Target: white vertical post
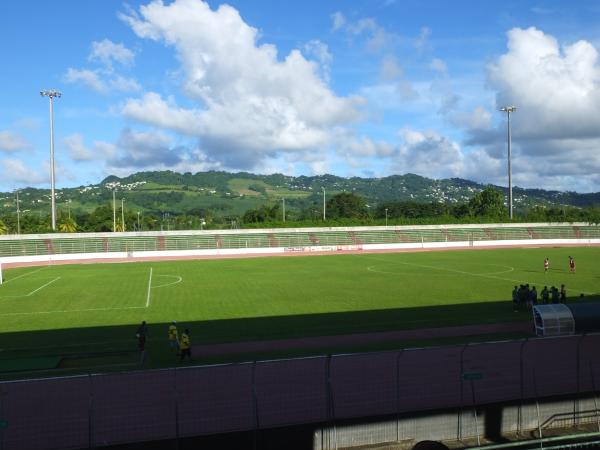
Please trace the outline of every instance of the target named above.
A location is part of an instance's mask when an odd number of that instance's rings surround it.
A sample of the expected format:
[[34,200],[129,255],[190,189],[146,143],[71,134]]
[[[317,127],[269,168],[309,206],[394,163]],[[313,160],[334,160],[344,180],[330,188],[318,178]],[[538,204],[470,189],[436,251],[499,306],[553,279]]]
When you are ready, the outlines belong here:
[[510,114],[510,109],[507,112],[507,126],[508,130],[507,134],[508,144],[508,173],[509,195],[509,216],[511,220],[513,217],[513,202],[512,183],[512,179],[511,156],[511,137]]
[[53,97],[61,98],[62,94],[61,92],[54,90],[44,90],[40,92],[40,96],[47,96],[49,99],[50,123],[50,153],[51,175],[51,207],[52,229],[56,231],[56,216],[55,193],[55,171],[54,148],[53,123]]
[[323,221],[326,221],[326,191],[324,187],[322,187],[323,193]]
[[115,191],[113,188],[113,232],[116,232],[116,204]]
[[17,206],[16,210],[17,214],[17,234],[20,234],[21,232],[20,221],[20,214],[19,195],[19,190],[17,190],[16,193],[16,200]]
[[122,198],[121,202],[121,206],[122,212],[121,210],[122,227],[122,231],[125,232],[126,230],[125,231],[124,213],[124,198]]
[[50,148],[51,156],[51,211],[52,229],[56,231],[56,217],[55,194],[55,172],[54,149],[53,122],[53,97],[51,96],[49,97],[50,111],[50,140],[51,150]]
[[507,113],[507,130],[508,152],[508,170],[509,206],[509,215],[510,219],[513,219],[513,204],[512,181],[511,156],[511,131],[510,116],[511,112],[514,112],[518,109],[514,106],[508,106],[500,109],[500,111]]

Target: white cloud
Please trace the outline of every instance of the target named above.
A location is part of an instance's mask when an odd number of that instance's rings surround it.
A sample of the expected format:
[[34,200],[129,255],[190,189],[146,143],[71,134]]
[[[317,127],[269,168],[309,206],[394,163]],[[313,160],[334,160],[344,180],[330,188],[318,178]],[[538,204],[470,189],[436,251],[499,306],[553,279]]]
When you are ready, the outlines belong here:
[[427,50],[430,46],[429,42],[429,38],[432,32],[432,30],[428,27],[422,27],[420,31],[419,35],[415,41],[415,47],[418,52],[423,52]]
[[102,141],[95,141],[91,147],[86,146],[82,134],[69,135],[64,140],[64,145],[70,157],[76,161],[96,161],[104,163],[107,169],[114,173],[116,169],[121,169],[119,173],[135,170],[151,170],[180,169],[185,172],[191,169],[184,167],[183,162],[201,159],[186,147],[173,145],[170,137],[163,133],[155,131],[137,131],[127,128],[122,130],[118,138],[114,143]]
[[80,83],[90,88],[99,93],[105,94],[112,90],[123,92],[133,92],[141,90],[141,87],[138,82],[134,79],[116,75],[101,79],[106,75],[101,71],[97,70],[79,69],[69,68],[64,77],[65,82],[75,84]]
[[445,62],[439,58],[435,58],[430,62],[429,66],[432,70],[440,74],[440,75],[447,76],[448,72],[447,66]]
[[15,152],[30,148],[31,144],[23,137],[9,131],[0,131],[0,152],[8,152],[6,153]]
[[561,48],[555,38],[535,28],[523,29],[514,28],[508,32],[508,51],[487,67],[490,86],[497,91],[497,106],[512,104],[519,106],[519,116],[515,117],[515,126],[522,137],[533,138],[554,136],[560,138],[600,137],[600,67],[598,63],[598,52],[591,43],[582,40]]
[[[410,81],[403,77],[403,72],[402,68],[395,57],[391,55],[388,55],[383,58],[380,68],[380,78],[383,80],[384,84],[377,89],[389,91],[388,95],[392,94],[392,98],[398,98],[402,102],[408,102],[417,99],[419,95],[418,93]],[[390,98],[386,101],[389,102]]]
[[84,137],[80,134],[74,134],[66,136],[63,140],[63,143],[71,159],[78,161],[88,161],[98,159],[98,156],[94,152],[94,151],[86,147],[84,143]]
[[482,106],[478,106],[471,111],[465,112],[449,113],[448,116],[450,122],[461,127],[469,129],[472,132],[480,130],[490,130],[492,127],[492,114]]
[[[383,141],[375,141],[366,136],[357,137],[350,133],[342,133],[338,138],[338,153],[343,155],[346,159],[365,158],[388,158],[397,155],[397,148],[389,142]],[[363,160],[360,164],[364,164]]]
[[201,110],[192,110],[180,108],[173,104],[173,101],[167,102],[158,93],[150,92],[144,95],[141,99],[128,99],[122,109],[122,113],[128,117],[149,124],[156,126],[170,129],[181,133],[193,136],[197,136],[201,135],[202,114]]
[[153,39],[174,47],[182,65],[181,72],[184,78],[184,91],[195,106],[184,108],[178,106],[173,99],[165,100],[157,93],[147,93],[142,98],[127,100],[122,113],[134,119],[198,137],[202,150],[209,159],[231,168],[249,169],[263,165],[265,160],[276,158],[282,152],[304,153],[327,146],[331,141],[331,129],[358,120],[360,99],[339,97],[332,92],[319,72],[318,65],[308,60],[297,50],[293,50],[282,59],[278,58],[277,49],[271,44],[257,44],[258,31],[244,22],[237,10],[225,4],[213,11],[206,3],[193,0],[178,0],[168,5],[156,1],[140,8],[139,13],[121,16],[141,38]]
[[162,168],[173,167],[181,161],[182,155],[185,149],[181,148],[171,147],[171,141],[169,137],[159,132],[139,132],[128,129],[124,129],[121,133],[116,145],[116,150],[108,162],[109,166],[124,168],[129,167],[137,169],[144,168]]
[[128,78],[121,76],[117,75],[109,80],[108,82],[113,90],[124,92],[133,92],[140,91],[142,88],[140,84],[136,80],[132,78]]
[[[532,27],[527,29],[514,28],[507,33],[508,39],[507,51],[488,65],[488,84],[496,93],[496,107],[513,104],[519,108],[511,117],[514,151],[513,164],[516,183],[522,183],[526,186],[540,186],[549,188],[580,189],[597,189],[598,173],[600,165],[600,69],[597,50],[590,42],[583,40],[561,46],[556,38]],[[491,157],[504,158],[506,120],[498,121],[498,129],[489,129],[487,116],[479,114],[480,120],[469,124],[471,137],[468,142],[473,145],[480,145]]]
[[506,184],[505,173],[506,164],[504,160],[493,157],[481,149],[467,150],[457,142],[433,130],[419,130],[407,127],[402,129],[398,133],[400,140],[397,146],[392,151],[391,163],[388,167],[388,173],[415,173],[436,179],[457,177],[477,181],[483,183],[494,183],[500,185]]
[[394,39],[394,35],[386,31],[384,27],[380,26],[374,18],[362,18],[355,21],[348,21],[341,12],[337,12],[331,15],[332,21],[332,32],[343,31],[349,35],[355,37],[363,36],[366,38],[365,47],[372,52],[380,52],[388,43]]
[[402,77],[403,73],[402,68],[395,57],[391,55],[387,55],[382,61],[380,69],[380,78],[385,81],[389,81],[398,79]]
[[69,68],[66,73],[64,77],[65,82],[70,83],[81,83],[91,88],[97,92],[103,93],[107,91],[107,87],[105,83],[99,79],[99,74],[95,71],[84,69],[79,69]]
[[135,56],[133,52],[127,48],[122,44],[117,44],[107,39],[103,39],[105,40],[92,42],[92,48],[87,60],[99,62],[108,68],[112,68],[114,61],[122,65],[129,66],[133,64]]
[[66,137],[63,142],[70,158],[78,162],[94,162],[104,172],[108,172],[118,175],[129,175],[132,171],[143,170],[173,170],[181,172],[220,169],[219,164],[209,160],[196,149],[183,145],[175,145],[171,137],[166,134],[156,130],[144,131],[138,131],[127,128],[121,131],[118,137],[114,142],[94,141],[91,146],[86,146],[82,134],[74,134]]
[[457,143],[433,131],[419,131],[407,128],[400,131],[400,136],[402,140],[396,165],[403,172],[411,172],[439,178],[443,178],[461,176],[464,172],[465,159],[460,147]]
[[92,69],[82,68],[84,69],[69,68],[63,77],[65,82],[76,84],[80,83],[90,88],[99,93],[105,94],[110,91],[127,92],[135,92],[141,90],[141,86],[135,79],[116,74],[113,68],[113,63],[118,63],[124,66],[129,66],[133,63],[134,57],[134,53],[122,44],[116,44],[106,38],[102,41],[94,41],[89,55],[88,60],[94,62],[99,62],[103,67]]
[[329,50],[328,46],[322,42],[318,40],[312,40],[304,45],[304,51],[307,56],[312,57],[319,63],[320,71],[320,75],[325,81],[329,81],[330,75],[331,65],[333,57]]
[[7,158],[0,161],[0,171],[3,180],[28,185],[32,185],[49,182],[49,176],[47,171],[41,173],[24,164],[24,162],[18,159],[12,158]]
[[339,12],[336,12],[331,15],[332,23],[332,30],[333,32],[337,31],[341,29],[345,26],[346,22],[346,18],[345,18],[344,14],[338,11]]

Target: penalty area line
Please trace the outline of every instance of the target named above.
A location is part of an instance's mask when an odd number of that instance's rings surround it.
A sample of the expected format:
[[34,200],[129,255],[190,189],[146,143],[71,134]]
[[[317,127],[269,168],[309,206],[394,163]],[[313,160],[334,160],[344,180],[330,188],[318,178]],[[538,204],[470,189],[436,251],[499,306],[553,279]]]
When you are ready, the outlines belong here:
[[151,287],[152,279],[153,269],[151,266],[150,270],[149,279],[148,283],[147,296],[145,308],[147,308],[150,306],[151,292]]
[[38,288],[27,294],[25,295],[28,297],[39,291],[44,288],[55,282],[61,278],[60,276],[52,280]]
[[138,309],[144,309],[144,306],[129,306],[131,307],[109,308],[91,308],[87,309],[67,310],[45,311],[23,312],[8,313],[4,313],[0,314],[0,317],[9,316],[17,316],[40,315],[72,313],[88,312],[109,311],[125,310]]
[[18,279],[32,274],[40,271],[46,268],[47,266],[28,272],[25,273],[5,281],[1,284],[6,284],[10,283],[10,282]]

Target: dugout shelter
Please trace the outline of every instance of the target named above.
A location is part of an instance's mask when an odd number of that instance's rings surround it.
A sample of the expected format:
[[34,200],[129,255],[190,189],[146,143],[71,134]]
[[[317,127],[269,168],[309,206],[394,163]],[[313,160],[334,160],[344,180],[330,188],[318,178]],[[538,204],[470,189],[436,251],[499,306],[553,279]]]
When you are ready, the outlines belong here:
[[554,336],[571,335],[577,333],[600,332],[600,303],[592,302],[584,303],[535,305],[533,308],[533,316],[536,336]]

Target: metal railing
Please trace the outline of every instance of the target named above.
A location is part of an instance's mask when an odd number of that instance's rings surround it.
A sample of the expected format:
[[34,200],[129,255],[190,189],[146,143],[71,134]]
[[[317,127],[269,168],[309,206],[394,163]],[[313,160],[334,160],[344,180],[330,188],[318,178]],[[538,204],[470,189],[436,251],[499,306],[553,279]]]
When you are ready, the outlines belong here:
[[196,250],[257,248],[327,246],[366,244],[386,244],[487,241],[502,240],[557,239],[600,239],[600,226],[495,226],[484,226],[478,227],[468,226],[379,227],[363,227],[332,229],[319,229],[271,230],[267,232],[258,233],[254,230],[186,232],[105,233],[73,235],[60,234],[7,236],[0,238],[0,257],[65,254],[174,250]]

